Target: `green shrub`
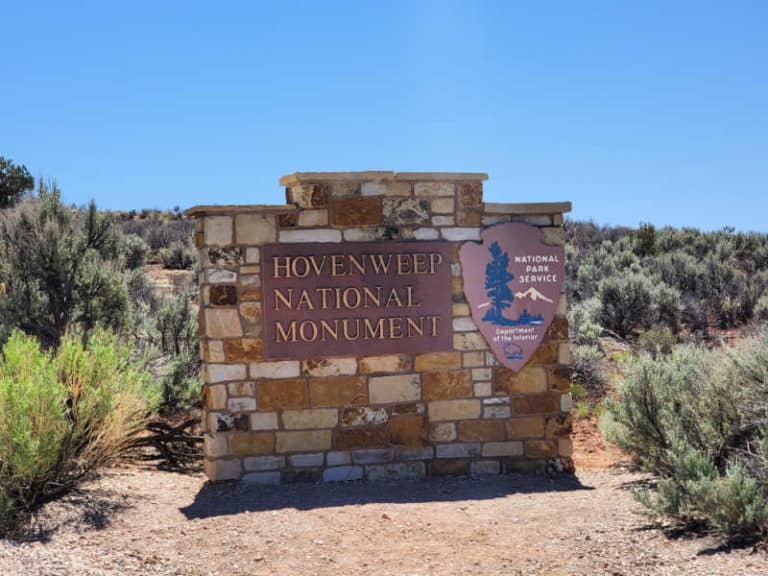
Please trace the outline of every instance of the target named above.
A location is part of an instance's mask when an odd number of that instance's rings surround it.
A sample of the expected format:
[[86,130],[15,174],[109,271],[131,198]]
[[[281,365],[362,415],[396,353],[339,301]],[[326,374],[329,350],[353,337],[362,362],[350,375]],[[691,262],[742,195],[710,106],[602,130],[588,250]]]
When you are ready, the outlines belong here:
[[677,343],[677,339],[669,328],[654,328],[641,333],[638,339],[637,344],[638,350],[648,353],[654,358],[658,355],[666,355],[672,352]]
[[671,329],[673,332],[677,332],[679,328],[681,317],[681,305],[680,294],[678,290],[662,282],[656,286],[653,292],[653,299],[654,317],[656,322]]
[[595,346],[602,331],[601,326],[597,323],[596,319],[600,311],[600,302],[596,297],[585,301],[576,303],[569,308],[568,315],[569,337],[571,342],[576,345]]
[[132,270],[144,266],[149,247],[145,241],[139,236],[134,234],[130,234],[124,237],[122,244],[122,251],[126,268]]
[[160,335],[160,349],[165,358],[169,359],[170,364],[166,369],[162,379],[163,395],[163,406],[187,408],[198,399],[200,390],[199,375],[199,346],[197,317],[191,313],[190,295],[187,292],[168,298],[157,314],[157,328]]
[[648,328],[651,322],[652,288],[647,278],[634,274],[624,276],[607,278],[600,284],[599,295],[601,306],[598,316],[599,323],[604,327],[614,332],[622,338],[629,336],[633,330],[639,327]]
[[768,529],[768,466],[765,423],[768,419],[768,333],[763,333],[733,349],[709,351],[696,346],[677,346],[669,356],[654,358],[642,354],[635,360],[619,393],[619,400],[608,401],[605,422],[606,436],[633,457],[641,468],[660,477],[656,491],[640,494],[641,501],[655,513],[672,517],[686,525],[705,525],[730,538],[754,538],[765,534]]
[[83,346],[79,338],[65,336],[56,355],[43,353],[35,339],[15,331],[5,345],[0,362],[0,533],[10,528],[17,516],[33,509],[38,505],[69,490],[96,470],[120,457],[131,444],[137,432],[143,428],[148,413],[158,404],[159,393],[147,376],[129,361],[129,349],[119,343],[114,335],[99,329],[94,332],[87,345]]
[[166,269],[190,269],[197,260],[194,250],[186,243],[177,241],[172,243],[169,247],[161,250],[160,254],[163,264]]
[[574,385],[578,385],[594,396],[600,396],[604,394],[607,382],[603,366],[604,353],[596,346],[577,345],[572,348],[572,379]]

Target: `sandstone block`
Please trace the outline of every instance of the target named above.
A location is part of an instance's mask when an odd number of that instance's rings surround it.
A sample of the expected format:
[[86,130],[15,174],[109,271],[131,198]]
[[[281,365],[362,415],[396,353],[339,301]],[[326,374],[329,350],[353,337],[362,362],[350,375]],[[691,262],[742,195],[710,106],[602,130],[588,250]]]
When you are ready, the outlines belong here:
[[481,452],[481,447],[480,443],[457,443],[455,444],[440,444],[435,447],[436,453],[435,451],[436,458],[470,458],[479,457]]
[[233,456],[247,456],[254,455],[269,454],[273,452],[274,444],[274,437],[272,433],[244,433],[240,434],[235,434],[230,437],[230,451]]
[[251,363],[249,369],[251,378],[256,379],[270,379],[291,378],[300,376],[300,365],[299,361],[275,361],[273,362],[265,362]]
[[462,361],[465,368],[481,367],[485,365],[485,353],[481,351],[477,352],[466,352],[462,353]]
[[285,429],[312,429],[333,428],[337,426],[338,422],[338,410],[334,408],[326,408],[328,409],[285,410],[282,415],[283,424]]
[[462,357],[460,352],[446,351],[448,352],[436,352],[417,355],[415,359],[415,370],[421,372],[425,371],[448,370],[461,368]]
[[391,444],[398,446],[420,446],[426,441],[426,431],[425,420],[423,416],[398,416],[392,418],[389,423],[390,439]]
[[335,377],[310,380],[310,385],[312,405],[314,407],[358,406],[368,404],[368,397],[365,378],[352,376],[339,376]]
[[364,426],[376,426],[386,424],[389,419],[389,414],[386,408],[373,408],[366,406],[350,408],[344,409],[342,415],[341,426],[346,428]]
[[386,427],[364,427],[360,428],[339,429],[336,431],[335,444],[336,450],[347,450],[387,446],[389,441]]
[[322,466],[324,461],[324,455],[321,451],[320,453],[310,453],[289,455],[289,461],[292,467],[313,467]]
[[524,418],[517,418],[506,421],[507,438],[511,439],[534,438],[544,436],[544,418],[540,417],[528,417]]
[[544,341],[534,353],[529,362],[531,365],[538,364],[558,364],[558,342],[551,342]]
[[402,375],[371,377],[369,381],[369,396],[371,404],[383,404],[401,402],[416,401],[421,399],[421,386],[419,374],[402,374]]
[[547,391],[547,373],[545,369],[537,366],[527,366],[517,373],[505,367],[499,367],[494,369],[494,379],[497,393],[514,394],[532,394],[543,393]]
[[450,442],[456,440],[457,436],[457,428],[455,423],[451,422],[443,422],[431,424],[429,437],[432,442]]
[[228,340],[224,342],[224,349],[227,360],[231,362],[245,362],[259,360],[263,357],[263,341],[259,338],[244,338],[242,339]]
[[279,485],[281,476],[279,471],[268,471],[266,472],[258,472],[246,473],[241,480],[246,483],[268,485]]
[[429,223],[429,201],[415,198],[384,198],[382,202],[383,218],[385,223],[403,225],[425,225]]
[[522,456],[524,453],[524,446],[522,441],[508,441],[506,442],[492,442],[484,444],[482,450],[482,455],[485,457],[513,456]]
[[239,316],[236,309],[205,309],[205,321],[206,333],[208,337],[216,339],[222,338],[235,338],[243,336],[243,332]]
[[368,374],[382,372],[401,372],[411,370],[411,360],[409,356],[404,354],[390,354],[392,355],[371,356],[360,359],[360,374]]
[[434,215],[431,220],[431,224],[436,227],[455,226],[457,221],[453,215]]
[[242,474],[242,468],[240,459],[228,459],[224,460],[220,459],[214,460],[210,460],[206,458],[203,462],[206,476],[213,482],[239,479]]
[[426,460],[430,460],[434,458],[434,450],[431,446],[410,447],[398,446],[394,448],[394,459],[397,461]]
[[260,263],[260,249],[257,247],[247,247],[245,253],[245,262],[251,264],[256,264]]
[[571,384],[571,368],[568,366],[561,366],[563,365],[548,369],[549,388],[553,391],[565,392],[570,390]]
[[204,434],[203,450],[204,456],[211,459],[228,456],[229,455],[228,444],[228,439],[226,434]]
[[328,211],[325,209],[316,209],[314,210],[304,210],[298,213],[298,226],[303,227],[324,226],[328,226]]
[[570,393],[560,395],[560,411],[566,413],[571,411],[573,406],[572,397]]
[[441,421],[456,420],[475,419],[480,417],[481,409],[480,401],[475,399],[469,399],[465,400],[451,400],[433,401],[428,404],[428,412],[430,420],[436,422]]
[[433,197],[453,197],[455,192],[455,186],[453,182],[416,182],[414,185],[414,196]]
[[241,274],[239,278],[239,285],[244,288],[257,287],[261,284],[261,280],[260,275],[256,274]]
[[237,273],[231,270],[219,269],[208,269],[205,273],[206,280],[210,284],[224,284],[237,282]]
[[322,358],[324,359],[307,360],[302,363],[304,374],[312,376],[325,376],[354,375],[357,371],[357,358]]
[[431,201],[431,211],[435,214],[452,214],[454,211],[454,197],[439,197],[435,198]]
[[207,340],[207,348],[208,356],[204,359],[208,362],[215,363],[222,363],[226,360],[224,349],[223,341],[217,340]]
[[562,457],[572,457],[573,453],[573,444],[571,438],[560,438],[558,441],[558,455]]
[[410,182],[363,182],[361,188],[361,195],[364,196],[409,196],[411,193],[411,186]]
[[567,299],[565,294],[561,294],[557,302],[555,315],[561,317],[565,317],[567,314]]
[[511,417],[511,406],[504,406],[498,405],[496,406],[484,406],[482,416],[485,419],[506,419]]
[[445,459],[428,462],[428,474],[431,476],[466,476],[469,472],[469,461],[465,459]]
[[262,297],[261,287],[256,287],[252,288],[243,289],[240,293],[240,301],[243,302],[261,301]]
[[275,242],[277,238],[277,223],[274,215],[249,214],[237,214],[235,217],[235,223],[237,243],[242,244],[263,244]]
[[471,312],[468,304],[464,303],[452,303],[452,313],[454,317],[460,317],[469,316]]
[[560,414],[546,418],[545,428],[546,437],[550,439],[565,437],[569,436],[572,432],[572,418],[570,414]]
[[327,482],[338,482],[359,480],[363,478],[363,466],[339,466],[337,467],[328,468],[323,471],[323,480]]
[[255,398],[249,398],[243,397],[241,398],[230,398],[227,403],[227,409],[231,412],[243,412],[252,411],[256,410],[256,402]]
[[550,394],[542,394],[538,395],[516,397],[512,399],[512,405],[515,415],[542,414],[557,412],[560,408],[560,400],[559,396]]
[[479,382],[473,382],[473,395],[476,397],[481,398],[490,396],[492,393],[492,382],[488,381],[481,381]]
[[262,311],[261,302],[250,301],[241,303],[239,307],[239,311],[242,318],[244,326],[252,333],[260,333],[261,327]]
[[567,343],[560,343],[558,347],[558,363],[562,365],[568,365],[571,363],[570,344],[566,342]]
[[369,227],[367,228],[345,228],[343,231],[343,237],[345,241],[358,242],[379,240],[383,238],[385,232],[382,227],[373,228]]
[[275,450],[279,453],[317,451],[330,450],[332,441],[332,432],[329,430],[314,430],[312,431],[280,431],[276,432],[276,445]]
[[473,476],[492,475],[498,475],[500,472],[500,463],[495,460],[484,461],[475,461],[470,463],[470,472]]
[[204,241],[207,246],[226,246],[232,244],[232,218],[228,216],[208,216],[204,218]]
[[284,467],[285,461],[284,456],[277,456],[267,455],[269,456],[246,457],[243,462],[245,470],[248,472],[255,472],[276,470]]
[[479,420],[475,421],[464,421],[459,423],[459,440],[463,442],[477,442],[500,441],[505,440],[506,436],[506,432],[505,423],[500,420]]
[[424,478],[426,474],[426,468],[424,463],[419,461],[412,462],[400,462],[387,464],[369,465],[365,467],[365,477],[371,481],[398,480],[412,480]]
[[211,410],[222,410],[226,408],[227,392],[226,386],[222,385],[214,386],[211,385],[203,387],[202,398],[204,408]]
[[531,225],[540,227],[545,226],[552,226],[552,216],[543,214],[538,215],[534,214],[529,215],[514,215],[510,218],[512,222],[517,222],[526,223]]
[[278,380],[264,381],[257,384],[257,404],[260,410],[265,411],[297,409],[309,408],[309,397],[307,383],[304,379],[288,379],[284,380]]
[[476,368],[471,370],[472,376],[473,381],[488,381],[492,380],[493,376],[492,369],[490,368]]
[[352,453],[352,461],[356,464],[378,464],[392,461],[393,457],[393,451],[389,448],[380,448],[378,449],[366,449],[354,450]]
[[233,285],[224,285],[213,285],[208,288],[208,301],[211,306],[233,306],[237,304],[237,288]]
[[453,330],[456,332],[472,332],[477,330],[477,327],[471,317],[459,317],[457,318],[453,318],[452,322]]
[[557,442],[549,440],[534,439],[525,441],[525,452],[528,457],[539,458],[552,457],[557,456]]
[[463,333],[457,333],[453,334],[453,346],[455,350],[466,351],[471,351],[484,350],[488,347],[481,333],[477,332],[465,332]]
[[473,391],[471,375],[469,370],[463,370],[449,371],[427,372],[422,373],[421,378],[423,394],[423,398],[428,401],[437,400],[447,400],[472,397]]
[[480,234],[481,228],[473,226],[471,227],[446,227],[441,229],[441,234],[444,239],[450,241],[480,241]]
[[414,238],[418,240],[437,240],[439,237],[439,232],[436,228],[419,227],[414,230]]
[[543,235],[543,241],[545,244],[556,245],[563,245],[565,242],[564,232],[563,227],[557,226],[555,227],[545,227],[541,228]]
[[243,364],[208,364],[207,367],[208,379],[211,383],[245,379],[246,375],[246,366]]
[[274,430],[278,428],[278,420],[276,412],[258,412],[250,414],[250,428],[255,431],[262,430]]
[[382,208],[381,199],[374,197],[362,197],[358,198],[334,198],[331,202],[331,221],[334,226],[375,226],[382,223]]
[[346,451],[331,451],[326,454],[326,464],[329,466],[336,466],[347,465],[351,463],[351,453]]
[[339,230],[329,229],[297,229],[295,230],[281,230],[279,233],[279,242],[284,243],[328,242],[341,242],[342,238],[342,234]]

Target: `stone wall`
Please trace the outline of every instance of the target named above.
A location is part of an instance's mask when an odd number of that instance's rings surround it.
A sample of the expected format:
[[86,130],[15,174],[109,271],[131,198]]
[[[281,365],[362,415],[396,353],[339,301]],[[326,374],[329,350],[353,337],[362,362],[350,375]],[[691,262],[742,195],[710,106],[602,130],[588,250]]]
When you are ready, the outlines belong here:
[[[464,295],[458,249],[467,240],[479,240],[482,228],[504,222],[524,222],[542,228],[546,243],[563,243],[563,213],[570,210],[570,203],[500,204],[482,202],[482,174],[363,172],[359,173],[298,173],[281,178],[288,204],[281,206],[200,206],[186,212],[196,220],[196,240],[200,253],[200,322],[205,440],[205,472],[211,480],[241,479],[261,483],[326,480],[417,478],[429,475],[489,474],[571,469],[569,362],[565,295],[561,295],[554,320],[544,341],[524,369],[516,373],[499,365],[472,321]],[[398,353],[379,356],[265,360],[262,319],[261,246],[273,243],[374,241],[379,240],[444,240],[451,244],[453,350],[422,354]]]

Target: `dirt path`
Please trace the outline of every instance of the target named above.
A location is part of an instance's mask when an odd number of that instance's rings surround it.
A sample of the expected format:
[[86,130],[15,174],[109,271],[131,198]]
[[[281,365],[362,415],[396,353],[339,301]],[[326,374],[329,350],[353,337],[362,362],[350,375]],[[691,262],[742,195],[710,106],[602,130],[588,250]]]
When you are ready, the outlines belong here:
[[649,574],[768,575],[768,557],[764,551],[738,550],[726,552],[710,537],[671,539],[658,530],[647,528],[645,520],[631,511],[636,508],[628,489],[639,477],[620,471],[583,471],[576,478],[500,477],[479,480],[440,479],[409,483],[310,485],[267,488],[234,484],[206,486],[202,476],[135,470],[112,470],[79,494],[48,506],[37,519],[44,530],[36,541],[22,543],[0,540],[0,575],[243,575],[266,574],[412,575],[447,574],[585,574],[644,575]]

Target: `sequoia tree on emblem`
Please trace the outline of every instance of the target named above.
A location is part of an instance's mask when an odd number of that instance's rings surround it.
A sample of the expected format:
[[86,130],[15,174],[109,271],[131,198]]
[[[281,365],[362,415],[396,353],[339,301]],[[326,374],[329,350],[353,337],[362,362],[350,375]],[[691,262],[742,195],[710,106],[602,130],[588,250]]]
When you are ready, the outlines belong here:
[[522,368],[541,343],[554,316],[557,300],[560,296],[564,275],[564,247],[544,244],[541,229],[526,224],[508,223],[488,228],[481,233],[482,243],[466,242],[460,250],[464,288],[473,319],[501,364],[517,371]]

